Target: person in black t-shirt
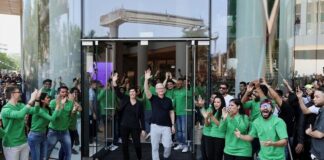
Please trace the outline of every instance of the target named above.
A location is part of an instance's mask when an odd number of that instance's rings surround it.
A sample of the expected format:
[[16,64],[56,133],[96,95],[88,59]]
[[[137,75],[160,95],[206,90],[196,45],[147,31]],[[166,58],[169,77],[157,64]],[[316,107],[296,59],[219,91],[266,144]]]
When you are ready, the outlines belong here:
[[150,100],[152,108],[151,131],[152,158],[154,160],[159,160],[159,145],[160,141],[161,141],[164,147],[164,152],[163,156],[165,159],[169,159],[171,152],[172,140],[171,135],[175,133],[175,129],[174,125],[175,117],[174,111],[172,105],[172,100],[169,98],[164,96],[165,92],[164,84],[160,83],[156,83],[156,90],[157,96],[152,94],[149,89],[148,84],[148,80],[152,77],[151,75],[151,71],[146,69],[145,73],[144,92],[145,90],[146,97]]
[[317,89],[314,94],[314,103],[315,105],[320,107],[319,113],[317,117],[313,128],[311,124],[309,127],[305,132],[305,133],[311,137],[311,149],[310,151],[312,159],[324,160],[324,149],[323,151],[324,146],[324,101],[324,86],[322,86]]
[[136,88],[132,87],[129,88],[129,96],[122,93],[120,91],[119,87],[118,87],[116,82],[118,78],[118,74],[116,73],[115,72],[112,78],[112,83],[114,87],[116,93],[118,97],[121,101],[120,104],[121,126],[122,147],[124,160],[129,160],[128,141],[129,134],[132,137],[137,157],[138,160],[142,158],[140,139],[140,137],[141,133],[143,137],[145,137],[144,112],[143,106],[141,102],[136,100]]

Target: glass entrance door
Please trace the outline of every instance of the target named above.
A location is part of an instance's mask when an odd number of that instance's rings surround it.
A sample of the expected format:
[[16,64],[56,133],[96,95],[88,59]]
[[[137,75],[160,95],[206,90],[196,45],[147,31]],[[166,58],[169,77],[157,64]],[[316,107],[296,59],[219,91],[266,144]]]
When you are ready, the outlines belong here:
[[[130,88],[137,87],[137,100],[142,102],[144,108],[146,137],[141,137],[142,148],[148,150],[151,154],[151,145],[150,128],[152,113],[152,107],[149,100],[145,96],[143,85],[144,85],[144,73],[146,69],[150,68],[153,76],[149,83],[151,92],[156,95],[155,86],[159,82],[165,86],[166,90],[165,96],[172,100],[176,118],[175,123],[176,131],[172,139],[175,145],[172,150],[172,156],[180,156],[191,159],[195,156],[200,143],[200,138],[199,125],[200,119],[193,101],[199,96],[207,96],[207,60],[208,46],[203,46],[197,45],[199,41],[91,41],[91,45],[87,46],[84,58],[86,61],[84,69],[84,74],[87,78],[84,82],[86,87],[84,89],[88,94],[84,94],[87,103],[92,103],[90,99],[94,99],[90,94],[93,87],[95,87],[95,98],[97,107],[95,131],[97,131],[94,140],[89,136],[89,149],[90,153],[97,153],[101,150],[110,151],[106,158],[111,159],[119,155],[122,159],[121,132],[120,130],[122,117],[119,109],[120,101],[111,85],[111,74],[115,72],[120,76],[117,82],[119,91],[127,95]],[[91,114],[87,113],[88,117],[89,129],[91,128]],[[129,147],[133,147],[132,143]],[[144,155],[150,157],[152,155]]]

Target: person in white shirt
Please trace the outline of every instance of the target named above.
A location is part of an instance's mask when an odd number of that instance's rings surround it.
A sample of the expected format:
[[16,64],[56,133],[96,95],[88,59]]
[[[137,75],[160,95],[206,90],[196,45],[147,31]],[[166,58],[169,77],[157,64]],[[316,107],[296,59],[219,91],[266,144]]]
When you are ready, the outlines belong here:
[[226,106],[227,108],[229,105],[230,100],[234,99],[234,98],[233,96],[228,94],[229,85],[227,83],[223,82],[224,83],[221,83],[219,87],[219,91],[223,96],[225,100]]

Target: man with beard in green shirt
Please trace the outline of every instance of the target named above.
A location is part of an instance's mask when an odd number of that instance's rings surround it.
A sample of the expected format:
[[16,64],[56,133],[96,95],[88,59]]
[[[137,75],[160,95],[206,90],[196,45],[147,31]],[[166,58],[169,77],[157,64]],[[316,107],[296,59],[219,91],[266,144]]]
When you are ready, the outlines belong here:
[[55,89],[55,82],[53,88],[52,87],[52,80],[50,79],[45,79],[43,82],[43,87],[40,89],[42,93],[47,93],[48,97],[49,96],[51,100],[55,98],[55,92],[56,94],[54,87]]
[[251,141],[255,138],[259,138],[260,143],[261,145],[261,149],[259,153],[259,158],[263,160],[285,160],[285,147],[287,144],[287,140],[288,136],[285,122],[281,119],[277,117],[272,115],[273,114],[272,103],[270,100],[266,99],[261,102],[260,108],[262,117],[257,118],[253,121],[251,129],[248,135],[242,135],[239,130],[234,131],[237,138],[247,141]]

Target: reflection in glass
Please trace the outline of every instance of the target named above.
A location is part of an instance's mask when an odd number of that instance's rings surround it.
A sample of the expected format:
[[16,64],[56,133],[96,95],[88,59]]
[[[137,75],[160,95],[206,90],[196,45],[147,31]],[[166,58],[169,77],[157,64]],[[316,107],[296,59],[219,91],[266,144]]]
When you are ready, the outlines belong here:
[[159,0],[154,2],[154,6],[150,0],[142,0],[141,2],[129,0],[121,1],[109,0],[107,1],[93,0],[91,1],[84,1],[84,33],[83,37],[89,38],[92,37],[109,37],[113,38],[122,37],[128,38],[135,37],[207,37],[208,35],[209,14],[208,9],[209,0],[196,1],[194,0],[176,0],[171,3],[168,1]]

